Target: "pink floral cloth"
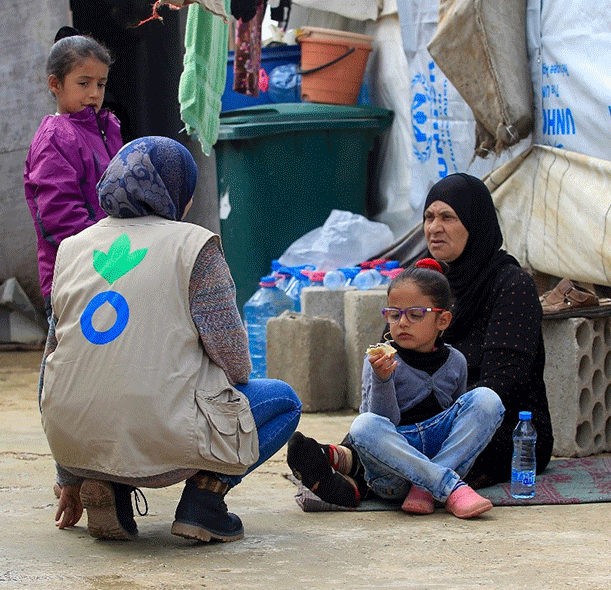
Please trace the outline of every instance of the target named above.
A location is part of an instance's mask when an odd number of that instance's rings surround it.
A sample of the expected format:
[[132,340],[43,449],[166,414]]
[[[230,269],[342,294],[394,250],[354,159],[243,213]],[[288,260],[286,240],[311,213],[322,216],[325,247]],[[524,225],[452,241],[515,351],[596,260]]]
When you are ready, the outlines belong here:
[[237,22],[235,40],[234,73],[233,90],[241,94],[255,97],[259,96],[259,72],[261,65],[261,28],[267,0],[256,0],[256,15],[245,24],[240,18]]

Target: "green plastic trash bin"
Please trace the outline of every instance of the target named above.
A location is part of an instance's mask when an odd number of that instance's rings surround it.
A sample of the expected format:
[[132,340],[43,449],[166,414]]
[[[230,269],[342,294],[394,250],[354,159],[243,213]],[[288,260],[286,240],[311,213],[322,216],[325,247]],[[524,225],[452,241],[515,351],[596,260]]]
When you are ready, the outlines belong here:
[[369,158],[376,136],[392,123],[393,111],[375,107],[330,105],[311,103],[272,104],[221,112],[219,134],[215,149],[217,168],[221,236],[226,259],[236,284],[237,303],[241,312],[245,302],[257,288],[260,277],[269,273],[272,260],[278,258],[292,242],[309,231],[324,224],[332,209],[346,210],[367,216],[367,188],[371,166]]

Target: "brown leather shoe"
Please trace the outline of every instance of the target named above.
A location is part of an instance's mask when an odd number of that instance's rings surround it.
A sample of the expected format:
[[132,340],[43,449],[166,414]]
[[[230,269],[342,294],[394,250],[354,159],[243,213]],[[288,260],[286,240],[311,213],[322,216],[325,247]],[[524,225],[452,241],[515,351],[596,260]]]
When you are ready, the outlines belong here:
[[599,304],[599,300],[596,294],[585,288],[578,285],[567,278],[563,278],[556,286],[556,287],[540,296],[541,303],[544,317],[549,318],[588,316],[590,312],[595,312],[600,313]]

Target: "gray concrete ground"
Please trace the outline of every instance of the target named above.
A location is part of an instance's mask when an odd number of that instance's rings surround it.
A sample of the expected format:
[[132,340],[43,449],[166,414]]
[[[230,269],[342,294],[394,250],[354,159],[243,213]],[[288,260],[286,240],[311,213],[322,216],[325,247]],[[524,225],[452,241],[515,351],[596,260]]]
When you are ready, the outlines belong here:
[[[0,589],[90,590],[125,589],[308,589],[574,589],[611,589],[610,552],[610,504],[591,504],[564,506],[498,507],[471,521],[460,520],[440,509],[431,516],[411,516],[398,512],[303,513],[294,500],[295,487],[281,475],[287,472],[284,449],[226,496],[230,509],[242,516],[246,532],[244,540],[227,544],[196,544],[170,534],[173,512],[181,492],[181,485],[161,490],[145,490],[150,514],[138,519],[140,538],[134,542],[101,542],[88,537],[85,518],[72,530],[59,531],[53,525],[56,503],[52,490],[54,467],[40,423],[36,400],[36,389],[40,352],[0,352]],[[322,440],[340,441],[354,416],[351,411],[328,414],[303,414],[299,429]]]

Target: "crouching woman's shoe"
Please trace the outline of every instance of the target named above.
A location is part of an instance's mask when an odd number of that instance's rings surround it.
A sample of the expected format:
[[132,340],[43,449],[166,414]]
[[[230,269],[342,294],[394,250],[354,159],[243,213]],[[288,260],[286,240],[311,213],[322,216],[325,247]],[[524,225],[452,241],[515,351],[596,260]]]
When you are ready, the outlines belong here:
[[146,510],[142,512],[138,509],[139,514],[144,515],[148,512],[146,500],[138,488],[112,482],[97,480],[85,480],[81,487],[80,494],[82,503],[88,517],[88,531],[91,536],[98,539],[115,540],[130,540],[136,538],[138,533],[131,500],[131,493],[140,494],[146,506]]
[[229,486],[217,481],[222,491],[213,491],[209,489],[202,489],[191,478],[187,482],[176,510],[174,522],[170,532],[175,535],[204,542],[215,540],[226,542],[235,541],[243,538],[244,532],[242,522],[238,516],[229,512],[224,501],[224,496]]

